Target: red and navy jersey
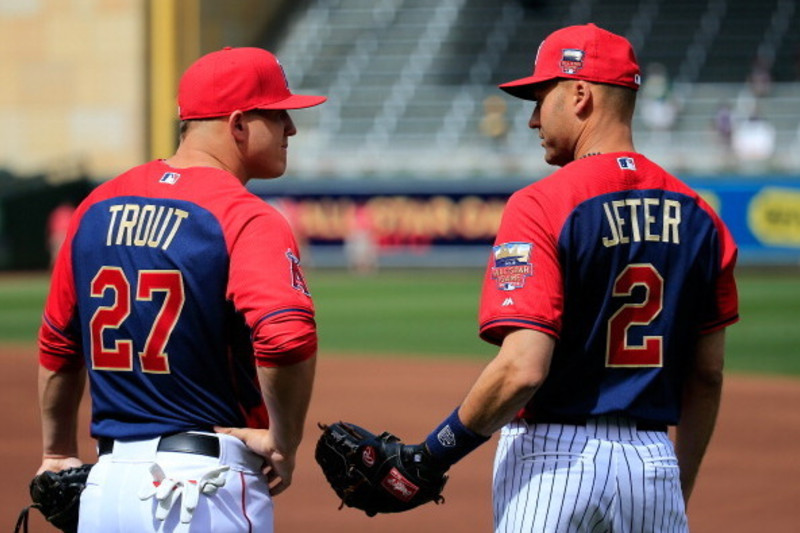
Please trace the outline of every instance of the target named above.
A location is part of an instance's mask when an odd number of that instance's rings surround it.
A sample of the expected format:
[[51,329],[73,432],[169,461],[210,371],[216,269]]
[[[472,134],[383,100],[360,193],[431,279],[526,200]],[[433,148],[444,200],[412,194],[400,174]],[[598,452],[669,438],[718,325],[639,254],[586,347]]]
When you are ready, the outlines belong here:
[[729,325],[738,320],[738,302],[733,272],[737,251],[729,231],[707,203],[688,186],[640,154],[627,152],[594,156],[573,161],[550,176],[518,191],[508,201],[485,276],[480,313],[480,336],[499,345],[507,332],[519,327],[542,331],[557,339],[548,377],[521,414],[528,419],[550,419],[619,413],[637,418],[676,424],[680,416],[681,388],[698,336]]
[[92,401],[92,435],[97,437],[144,438],[185,430],[210,430],[214,425],[268,427],[268,415],[258,384],[256,365],[277,366],[293,364],[313,355],[316,350],[315,310],[300,268],[296,242],[284,217],[246,189],[236,177],[224,171],[206,167],[175,169],[158,160],[131,170],[99,186],[77,209],[54,269],[39,336],[41,365],[55,371],[86,366],[89,372]]

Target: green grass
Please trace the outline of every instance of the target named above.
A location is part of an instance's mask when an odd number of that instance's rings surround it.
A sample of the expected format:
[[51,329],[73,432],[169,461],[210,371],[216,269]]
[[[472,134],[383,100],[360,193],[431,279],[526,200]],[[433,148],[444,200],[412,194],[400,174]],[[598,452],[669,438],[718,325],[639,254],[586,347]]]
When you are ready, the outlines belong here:
[[740,322],[729,328],[726,341],[727,351],[727,367],[732,370],[765,373],[776,373],[800,376],[800,276],[775,273],[745,273],[738,274],[738,283],[740,303]]
[[49,278],[45,275],[5,275],[0,278],[0,342],[16,342],[35,341],[42,314],[43,305],[49,284]]
[[[494,355],[496,349],[477,338],[477,312],[482,274],[479,270],[386,270],[372,276],[356,277],[342,271],[310,270],[306,273],[316,304],[321,350],[325,353],[359,353],[379,355],[412,354],[423,356],[470,357],[487,360]],[[727,368],[733,372],[779,374],[800,376],[800,272],[781,273],[744,270],[738,273],[741,321],[728,330]],[[34,342],[48,282],[46,275],[0,276],[0,342]]]
[[315,301],[321,349],[334,352],[416,354],[433,354],[449,356],[481,356],[487,359],[494,354],[494,348],[477,338],[477,313],[482,277],[479,271],[433,270],[384,271],[377,275],[356,277],[341,271],[335,272],[318,270],[309,272],[307,276]]

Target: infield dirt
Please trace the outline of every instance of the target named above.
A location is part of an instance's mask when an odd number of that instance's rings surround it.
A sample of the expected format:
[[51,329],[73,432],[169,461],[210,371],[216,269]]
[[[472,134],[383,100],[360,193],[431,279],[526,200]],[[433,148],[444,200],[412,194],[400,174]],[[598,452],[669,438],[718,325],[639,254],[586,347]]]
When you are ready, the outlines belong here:
[[[376,431],[388,430],[407,441],[419,441],[457,405],[484,365],[475,361],[410,358],[374,358],[321,354],[316,383],[292,488],[276,498],[276,532],[399,532],[491,532],[491,470],[496,437],[454,467],[444,493],[446,501],[442,506],[431,504],[401,515],[384,515],[370,518],[350,508],[338,510],[339,501],[328,485],[312,456],[318,434],[317,422],[350,421]],[[800,517],[800,380],[729,375],[726,380],[719,424],[700,475],[689,511],[692,532],[797,532]],[[4,459],[5,480],[0,486],[0,529],[11,530],[21,508],[28,503],[27,486],[40,461],[39,425],[36,395],[36,362],[35,347],[0,347],[0,355],[6,369],[0,376],[0,396],[3,408],[1,454]],[[86,400],[82,406],[81,457],[88,462],[95,461],[94,444],[87,429],[89,406]],[[55,531],[33,510],[29,529],[32,533]]]

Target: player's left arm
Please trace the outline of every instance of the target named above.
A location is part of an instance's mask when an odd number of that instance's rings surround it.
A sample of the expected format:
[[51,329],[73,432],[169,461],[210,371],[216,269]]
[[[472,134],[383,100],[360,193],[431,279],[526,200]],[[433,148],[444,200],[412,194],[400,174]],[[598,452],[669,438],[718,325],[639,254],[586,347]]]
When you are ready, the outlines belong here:
[[725,339],[725,329],[720,329],[702,336],[698,339],[692,364],[683,391],[681,418],[676,430],[676,452],[680,469],[680,477],[684,501],[688,504],[700,466],[714,430],[720,403],[723,380],[723,370]]
[[506,336],[497,355],[486,367],[473,386],[459,409],[459,416],[465,425],[477,433],[489,436],[512,420],[515,415],[525,406],[546,378],[555,344],[555,340],[552,336],[533,329],[517,329]]
[[513,194],[506,206],[495,243],[495,252],[500,246],[519,253],[517,274],[510,272],[511,289],[493,278],[497,273],[502,278],[503,264],[498,264],[494,255],[490,259],[484,281],[480,313],[481,335],[485,340],[501,345],[497,355],[484,369],[459,407],[426,438],[425,445],[436,463],[444,467],[449,467],[486,441],[496,431],[511,421],[529,401],[547,377],[560,326],[561,278],[555,236],[558,232],[550,224],[546,211],[551,202],[538,196],[536,191],[526,189]]
[[39,366],[38,385],[42,428],[43,458],[37,474],[47,470],[56,471],[71,467],[79,466],[83,463],[78,457],[77,431],[79,406],[86,382],[86,369],[82,367],[55,371]]
[[38,335],[39,355],[38,392],[42,432],[43,459],[37,474],[46,471],[56,471],[81,465],[82,461],[78,457],[77,435],[79,408],[87,377],[87,371],[82,357],[78,332],[74,326],[77,300],[71,265],[71,241],[75,231],[77,217],[73,217],[67,237],[58,255],[51,277],[51,284],[44,310],[42,323]]
[[511,421],[528,402],[547,377],[556,341],[554,337],[540,331],[531,329],[516,329],[507,334],[496,357],[487,365],[470,390],[461,405],[427,437],[425,444],[433,460],[439,465],[448,468],[483,443],[496,431]]

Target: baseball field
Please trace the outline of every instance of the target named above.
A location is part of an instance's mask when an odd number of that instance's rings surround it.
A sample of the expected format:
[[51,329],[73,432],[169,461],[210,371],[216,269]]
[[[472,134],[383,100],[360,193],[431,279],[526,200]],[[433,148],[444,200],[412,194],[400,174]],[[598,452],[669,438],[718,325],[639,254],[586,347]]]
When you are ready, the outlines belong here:
[[[319,432],[316,423],[347,419],[377,431],[388,430],[409,441],[421,440],[460,400],[495,350],[476,338],[476,316],[482,273],[473,269],[386,271],[360,278],[341,271],[311,270],[306,272],[317,307],[320,342],[318,374],[293,487],[275,500],[277,532],[429,531],[482,532],[491,530],[491,470],[493,443],[484,446],[452,468],[443,506],[430,505],[405,514],[368,517],[351,509],[338,510],[339,503],[313,460],[313,445]],[[795,532],[800,522],[800,367],[800,272],[742,270],[739,274],[741,322],[729,330],[726,384],[719,423],[689,510],[692,532]],[[36,350],[34,342],[48,279],[45,273],[0,275],[0,353],[6,369],[0,376],[3,419],[2,450],[7,476],[0,489],[0,529],[12,530],[18,512],[27,502],[27,484],[39,463],[40,449],[36,393]],[[84,402],[80,444],[82,458],[89,463],[96,459],[87,428],[89,402]],[[34,510],[29,531],[53,531]]]

